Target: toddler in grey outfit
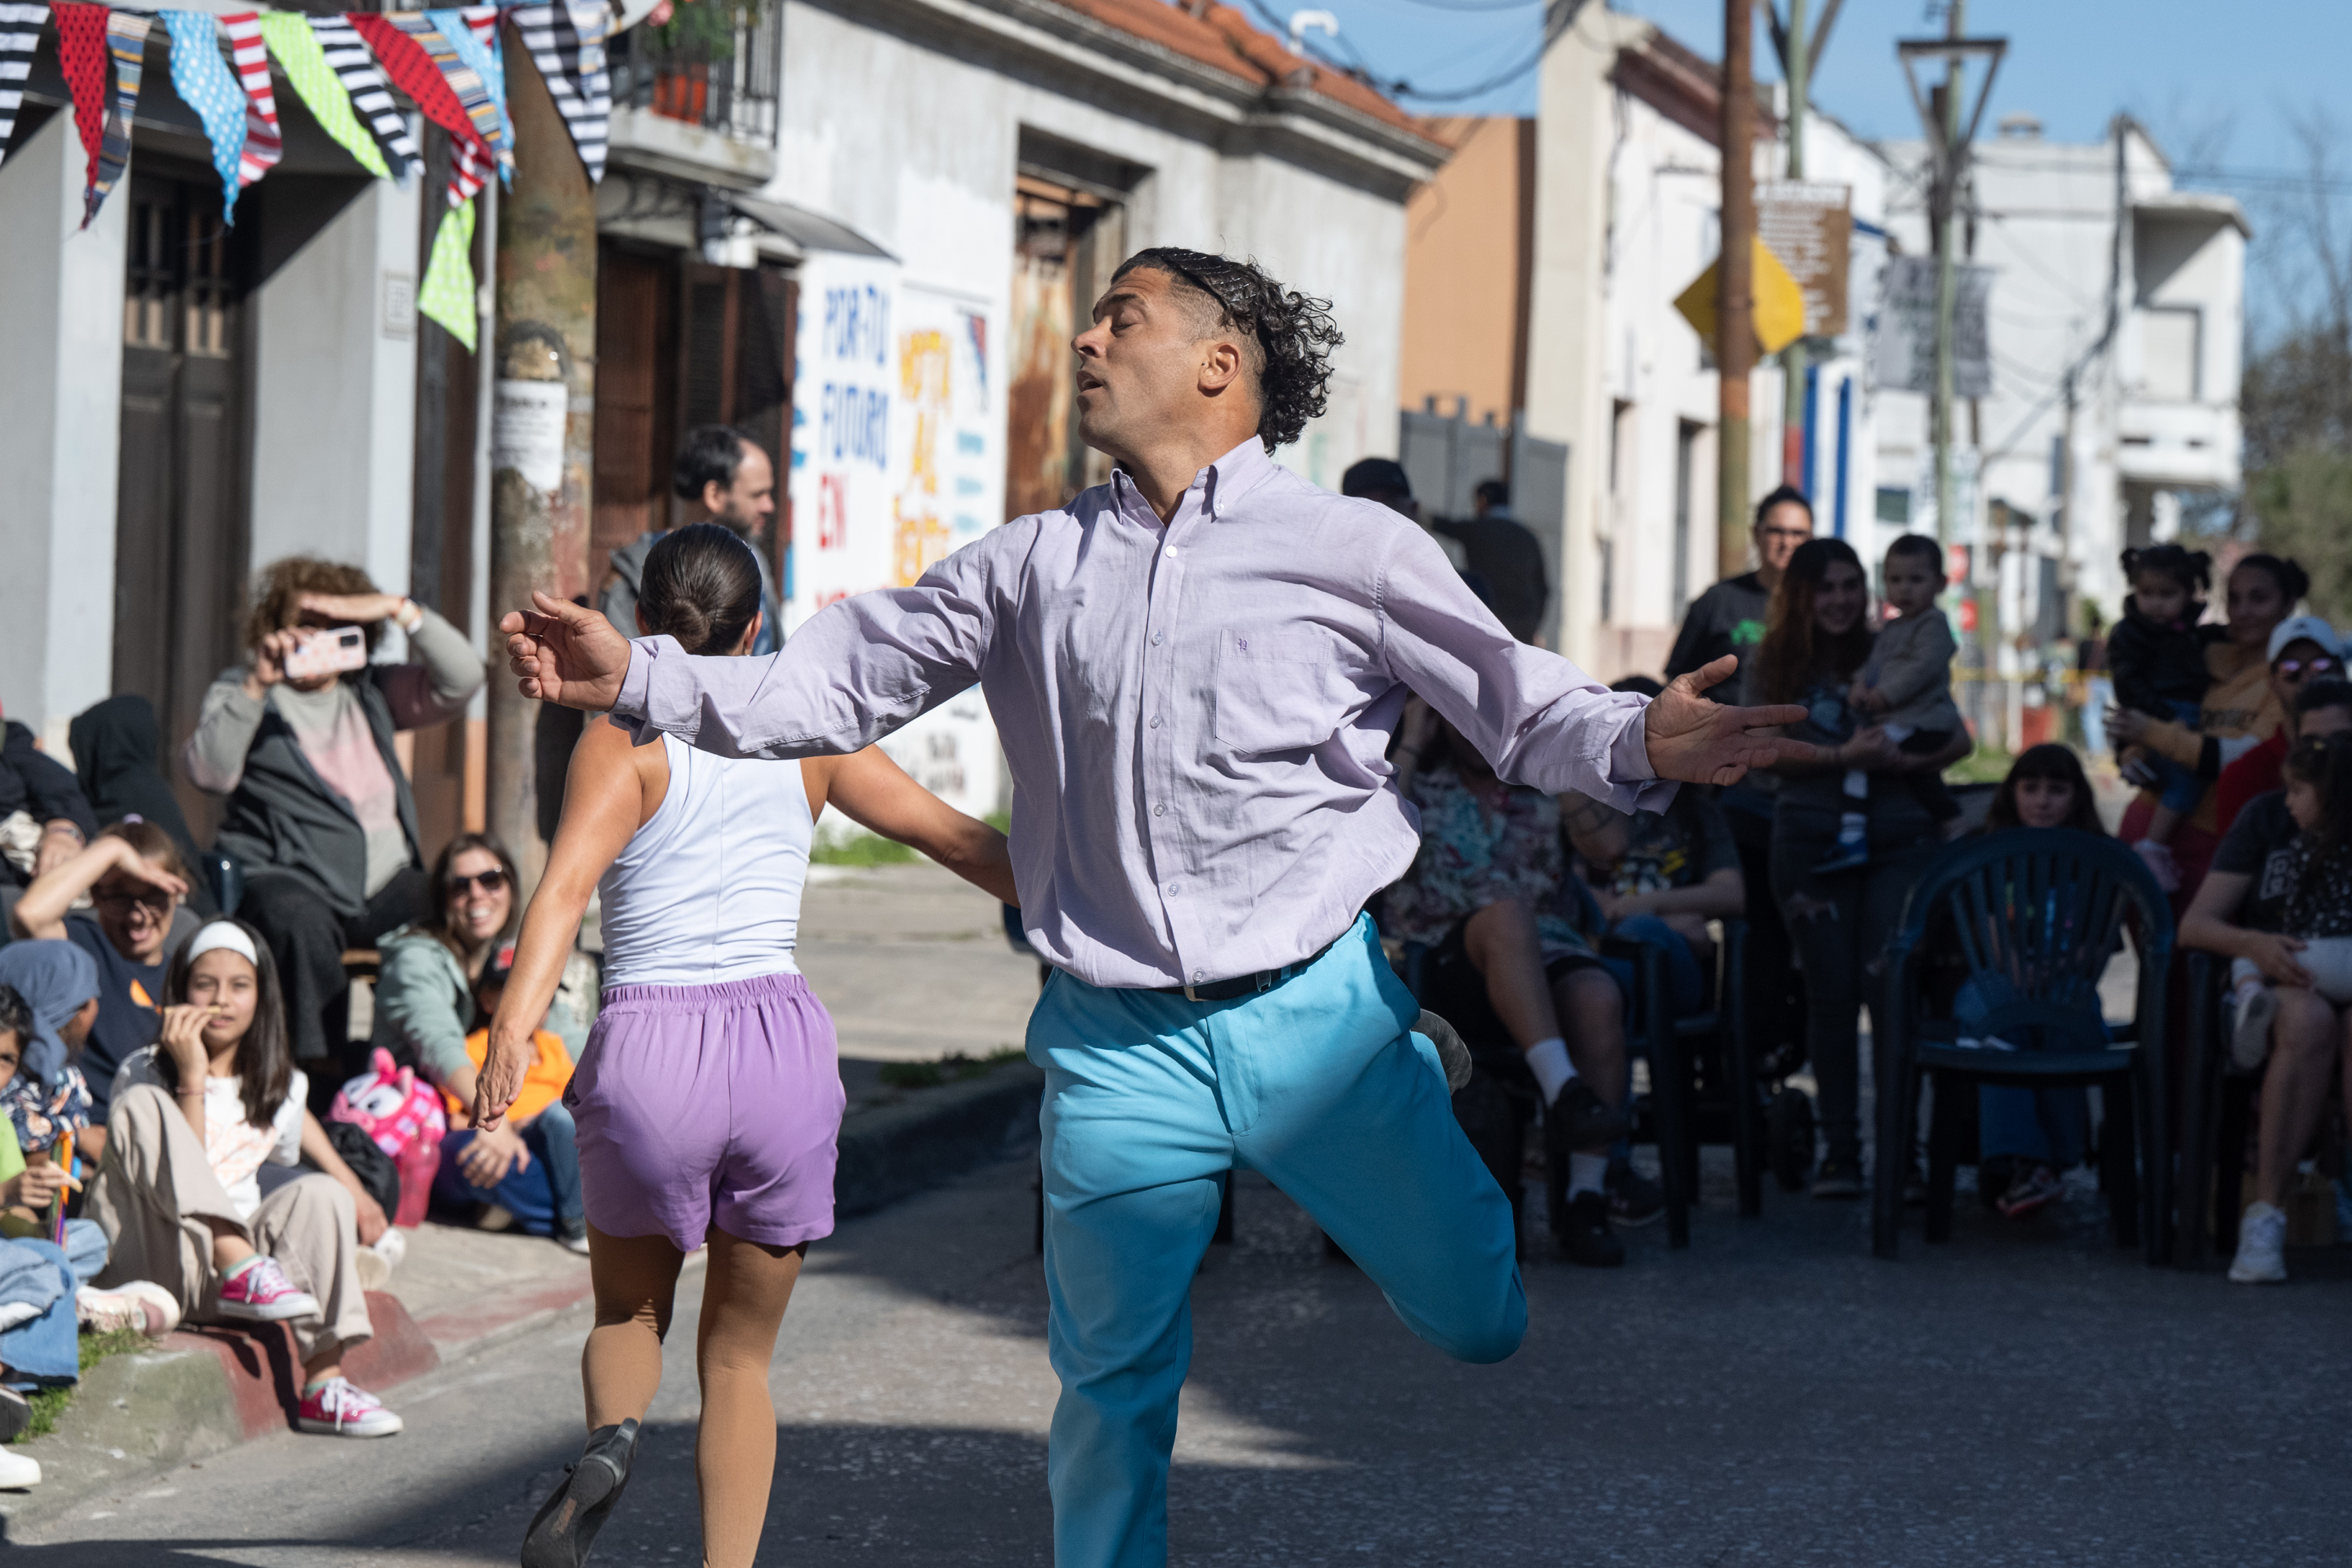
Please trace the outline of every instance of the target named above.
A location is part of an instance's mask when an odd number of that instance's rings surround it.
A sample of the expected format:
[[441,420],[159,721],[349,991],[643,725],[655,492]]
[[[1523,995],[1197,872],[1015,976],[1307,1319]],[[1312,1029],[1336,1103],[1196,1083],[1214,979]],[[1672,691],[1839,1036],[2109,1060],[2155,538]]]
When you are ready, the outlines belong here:
[[[1945,584],[1938,544],[1923,535],[1905,535],[1889,547],[1882,574],[1885,601],[1898,614],[1877,632],[1870,656],[1847,695],[1848,702],[1905,752],[1924,756],[1941,751],[1964,724],[1950,689],[1950,663],[1958,647],[1946,618],[1934,601]],[[1868,773],[1851,769],[1844,779],[1844,793],[1855,806],[1842,816],[1838,845],[1821,869],[1842,869],[1867,863],[1866,816],[1861,808],[1868,795]],[[1960,807],[1937,772],[1926,771],[1899,775],[1936,822],[1946,825],[1960,816]]]

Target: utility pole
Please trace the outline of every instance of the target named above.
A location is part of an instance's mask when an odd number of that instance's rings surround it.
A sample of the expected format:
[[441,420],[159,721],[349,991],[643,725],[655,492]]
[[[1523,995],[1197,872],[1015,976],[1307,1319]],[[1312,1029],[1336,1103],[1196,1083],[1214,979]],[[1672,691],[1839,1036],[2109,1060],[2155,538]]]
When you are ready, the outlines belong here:
[[[1937,293],[1936,324],[1936,386],[1932,416],[1938,543],[1950,543],[1956,499],[1951,457],[1955,378],[1953,357],[1958,267],[1955,226],[1961,156],[1958,153],[1961,58],[1956,54],[1946,57],[1946,77],[1934,107],[1940,123],[1946,152],[1939,157],[1933,184],[1932,241],[1937,258]],[[1964,36],[1965,0],[1948,0],[1946,37],[1956,41]]]
[[1749,543],[1750,381],[1757,353],[1753,324],[1753,240],[1756,226],[1752,161],[1754,96],[1752,53],[1752,0],[1726,0],[1721,118],[1721,248],[1718,264],[1718,337],[1717,351],[1719,387],[1718,443],[1718,575],[1727,579],[1746,571]]
[[[1786,177],[1793,182],[1805,177],[1804,131],[1809,89],[1809,68],[1806,0],[1789,0],[1789,12],[1781,54],[1788,97],[1786,136]],[[1781,356],[1784,382],[1782,480],[1811,495],[1810,476],[1803,472],[1806,379],[1810,355],[1807,341],[1801,334],[1783,350]]]
[[[516,142],[514,183],[497,203],[492,453],[489,626],[509,610],[529,608],[534,589],[564,599],[584,594],[591,498],[596,285],[596,227],[593,187],[552,97],[537,71],[523,68],[508,73],[509,108]],[[516,857],[527,898],[544,868],[548,847],[541,833],[538,755],[541,705],[524,699],[502,672],[488,683],[486,820]],[[491,631],[492,666],[502,668],[495,630]],[[520,39],[513,38],[508,58],[520,54]]]

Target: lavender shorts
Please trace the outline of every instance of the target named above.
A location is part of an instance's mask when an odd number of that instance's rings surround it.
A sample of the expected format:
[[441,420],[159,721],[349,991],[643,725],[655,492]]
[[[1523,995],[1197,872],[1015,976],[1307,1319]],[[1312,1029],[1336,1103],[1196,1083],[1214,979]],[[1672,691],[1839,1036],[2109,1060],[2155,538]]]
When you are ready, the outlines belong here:
[[836,1139],[845,1107],[833,1021],[798,973],[695,986],[625,985],[609,988],[563,1100],[575,1119],[586,1218],[601,1232],[622,1238],[664,1234],[683,1252],[701,1247],[712,1226],[755,1244],[787,1247],[827,1236],[833,1228]]

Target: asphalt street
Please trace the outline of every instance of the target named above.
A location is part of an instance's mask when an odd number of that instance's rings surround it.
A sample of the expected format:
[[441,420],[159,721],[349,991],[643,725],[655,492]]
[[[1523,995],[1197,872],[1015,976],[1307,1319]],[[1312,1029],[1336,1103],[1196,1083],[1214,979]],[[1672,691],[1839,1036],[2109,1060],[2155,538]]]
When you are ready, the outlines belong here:
[[[1629,1267],[1605,1275],[1570,1268],[1537,1237],[1527,1268],[1534,1326],[1520,1354],[1495,1368],[1454,1365],[1409,1337],[1352,1266],[1326,1260],[1309,1218],[1255,1176],[1241,1179],[1237,1243],[1215,1250],[1194,1291],[1198,1341],[1171,1486],[1173,1560],[1203,1564],[2343,1563],[2352,1527],[2347,1252],[2294,1257],[2298,1283],[2266,1290],[2156,1270],[2105,1245],[2090,1191],[2031,1226],[2008,1226],[1966,1205],[1955,1243],[1882,1263],[1867,1256],[1862,1210],[1770,1194],[1762,1221],[1734,1219],[1712,1150],[1708,1198],[1690,1251],[1668,1253],[1661,1226],[1634,1233]],[[1045,1291],[1031,1242],[1031,1164],[1018,1157],[858,1222],[817,1247],[781,1337],[774,1373],[781,1440],[764,1564],[1045,1564],[1050,1560],[1043,1440],[1056,1387],[1043,1355]],[[191,1564],[474,1565],[510,1563],[529,1512],[579,1442],[576,1362],[585,1312],[397,1392],[406,1434],[372,1444],[284,1435],[82,1507],[15,1548],[12,1558],[82,1568]],[[594,1561],[656,1565],[696,1562],[691,1333],[677,1331],[637,1476]]]

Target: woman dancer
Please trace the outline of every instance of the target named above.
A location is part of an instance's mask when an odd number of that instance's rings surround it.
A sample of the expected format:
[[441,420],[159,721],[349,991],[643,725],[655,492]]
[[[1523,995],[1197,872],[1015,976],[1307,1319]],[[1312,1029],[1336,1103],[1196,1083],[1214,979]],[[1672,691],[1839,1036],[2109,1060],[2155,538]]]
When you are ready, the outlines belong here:
[[[1004,901],[1016,900],[1003,835],[944,805],[875,750],[792,763],[719,758],[671,739],[638,747],[618,725],[592,722],[575,751],[547,872],[530,905],[479,1080],[475,1125],[496,1128],[519,1089],[534,1026],[551,998],[592,887],[600,891],[606,964],[602,1009],[565,1098],[577,1122],[596,1311],[582,1362],[589,1436],[583,1458],[533,1520],[521,1552],[526,1568],[577,1568],[625,1486],[639,1424],[657,1387],[677,1274],[688,1251],[710,1247],[697,1348],[703,1406],[696,1456],[706,1563],[738,1568],[752,1563],[766,1510],[775,1446],[767,1364],[807,1243],[831,1233],[835,1140],[844,1105],[832,1022],[793,965],[796,923],[814,821],[828,802],[874,831],[913,846]],[[689,654],[748,653],[760,629],[760,574],[752,550],[722,526],[698,523],[666,535],[646,556],[636,616],[644,633],[671,636]]]

